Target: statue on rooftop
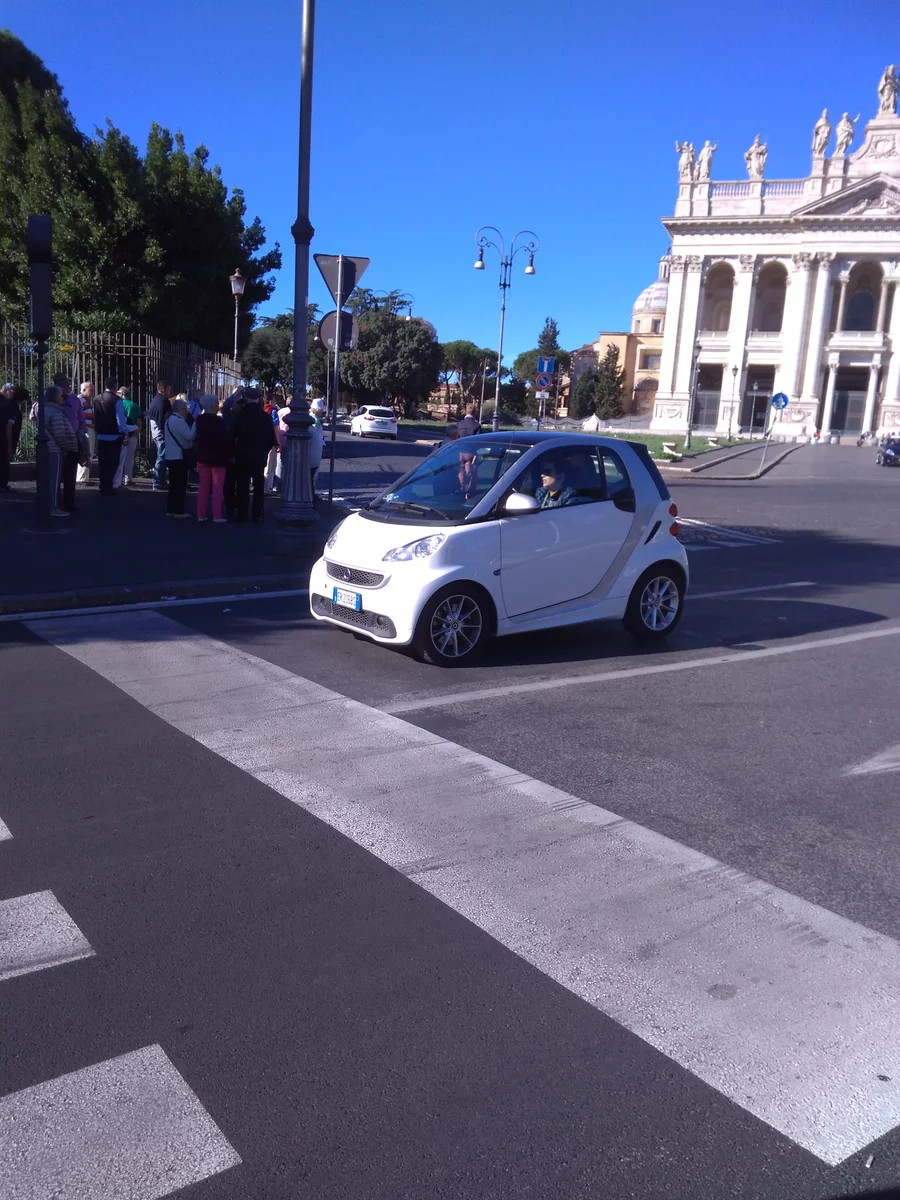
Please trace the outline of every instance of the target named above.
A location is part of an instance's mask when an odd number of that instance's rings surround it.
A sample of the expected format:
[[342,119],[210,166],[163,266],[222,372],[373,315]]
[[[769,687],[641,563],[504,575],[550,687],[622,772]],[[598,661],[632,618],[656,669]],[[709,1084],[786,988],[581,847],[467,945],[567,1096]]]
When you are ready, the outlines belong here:
[[896,114],[898,99],[898,91],[900,91],[900,81],[895,73],[895,65],[888,65],[885,70],[878,87],[878,93],[880,104],[879,115],[887,115]]
[[761,142],[761,136],[757,134],[752,145],[744,155],[750,179],[762,179],[767,158],[767,145]]
[[812,150],[814,155],[824,155],[829,141],[832,130],[832,126],[828,118],[828,110],[824,108],[822,114],[814,128]]
[[695,158],[695,153],[693,144],[689,142],[682,144],[676,141],[676,152],[680,155],[678,167],[680,182],[691,182],[694,176]]
[[848,113],[845,112],[836,129],[836,143],[835,152],[836,156],[844,156],[854,136],[855,124],[861,119],[859,114],[856,119],[851,120]]
[[697,165],[696,177],[698,181],[707,181],[710,179],[713,156],[717,149],[717,144],[712,144],[707,139],[698,156]]

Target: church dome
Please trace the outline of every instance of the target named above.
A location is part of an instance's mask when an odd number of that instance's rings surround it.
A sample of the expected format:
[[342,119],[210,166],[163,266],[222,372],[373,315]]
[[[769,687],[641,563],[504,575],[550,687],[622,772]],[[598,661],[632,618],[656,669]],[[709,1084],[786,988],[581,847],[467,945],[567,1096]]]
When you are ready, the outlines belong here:
[[632,313],[633,317],[639,316],[646,313],[665,313],[667,304],[669,274],[671,262],[671,251],[667,251],[660,261],[658,278],[640,293],[633,306]]

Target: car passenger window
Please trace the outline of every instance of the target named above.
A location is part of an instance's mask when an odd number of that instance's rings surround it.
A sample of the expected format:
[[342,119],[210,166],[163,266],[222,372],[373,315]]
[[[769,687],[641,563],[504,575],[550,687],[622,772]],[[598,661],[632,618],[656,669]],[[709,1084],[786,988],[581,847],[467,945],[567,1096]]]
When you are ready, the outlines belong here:
[[547,451],[526,469],[513,486],[514,491],[533,496],[539,500],[542,508],[571,507],[599,502],[606,498],[603,473],[597,452],[594,448],[580,446]]
[[607,492],[607,497],[611,499],[620,493],[631,488],[630,481],[623,463],[616,453],[608,449],[603,449],[601,453]]

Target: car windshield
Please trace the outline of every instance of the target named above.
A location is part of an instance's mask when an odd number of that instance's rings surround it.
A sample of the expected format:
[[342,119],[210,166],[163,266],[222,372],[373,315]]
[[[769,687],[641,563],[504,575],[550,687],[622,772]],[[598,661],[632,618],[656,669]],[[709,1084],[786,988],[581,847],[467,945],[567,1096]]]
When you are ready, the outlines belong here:
[[391,409],[383,407],[370,407],[365,410],[367,415],[378,417],[393,417],[394,413]]
[[395,513],[432,520],[460,521],[465,519],[498,481],[511,470],[531,447],[530,443],[523,440],[512,441],[504,436],[480,435],[457,440],[443,447],[411,472],[407,477],[368,506],[369,512]]

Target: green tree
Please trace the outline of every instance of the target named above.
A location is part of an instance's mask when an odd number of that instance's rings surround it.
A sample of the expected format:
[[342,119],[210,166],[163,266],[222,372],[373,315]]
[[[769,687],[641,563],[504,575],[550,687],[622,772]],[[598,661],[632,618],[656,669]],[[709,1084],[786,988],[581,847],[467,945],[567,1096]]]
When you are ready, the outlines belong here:
[[208,167],[208,153],[203,146],[188,154],[182,137],[153,124],[144,155],[111,123],[92,140],[77,129],[57,78],[12,33],[0,30],[0,317],[21,322],[28,313],[28,272],[25,247],[26,218],[30,212],[50,215],[54,223],[54,304],[59,321],[90,329],[135,330],[227,351],[232,344],[233,305],[227,278],[238,267],[248,281],[241,303],[242,341],[250,334],[255,306],[270,296],[274,285],[268,275],[282,264],[279,248],[261,254],[266,234],[258,219],[245,224],[245,204],[240,190],[229,192],[217,167]]
[[458,399],[458,407],[473,399],[476,382],[480,382],[480,373],[487,353],[470,340],[459,339],[442,344],[441,376],[446,388],[448,406],[451,398],[451,380],[455,381],[456,392]]
[[246,376],[261,383],[267,390],[281,389],[286,392],[290,388],[293,375],[292,348],[293,337],[291,329],[273,324],[264,324],[252,332],[242,358],[242,365]]
[[596,415],[602,420],[613,420],[624,415],[623,403],[625,371],[619,367],[619,347],[611,343],[598,367],[596,382]]
[[384,401],[386,391],[390,403],[399,402],[407,415],[426,400],[438,381],[442,360],[442,353],[434,326],[418,317],[411,320],[399,319],[383,306],[364,313],[359,320],[359,341],[355,350],[343,353],[340,362],[341,391],[348,390],[356,403]]
[[560,349],[559,340],[559,329],[556,320],[548,316],[545,319],[544,325],[538,340],[538,350],[541,355],[554,355],[558,353]]
[[591,367],[587,367],[579,376],[572,390],[568,410],[570,416],[576,419],[583,419],[593,414],[596,408],[597,396],[597,371]]

